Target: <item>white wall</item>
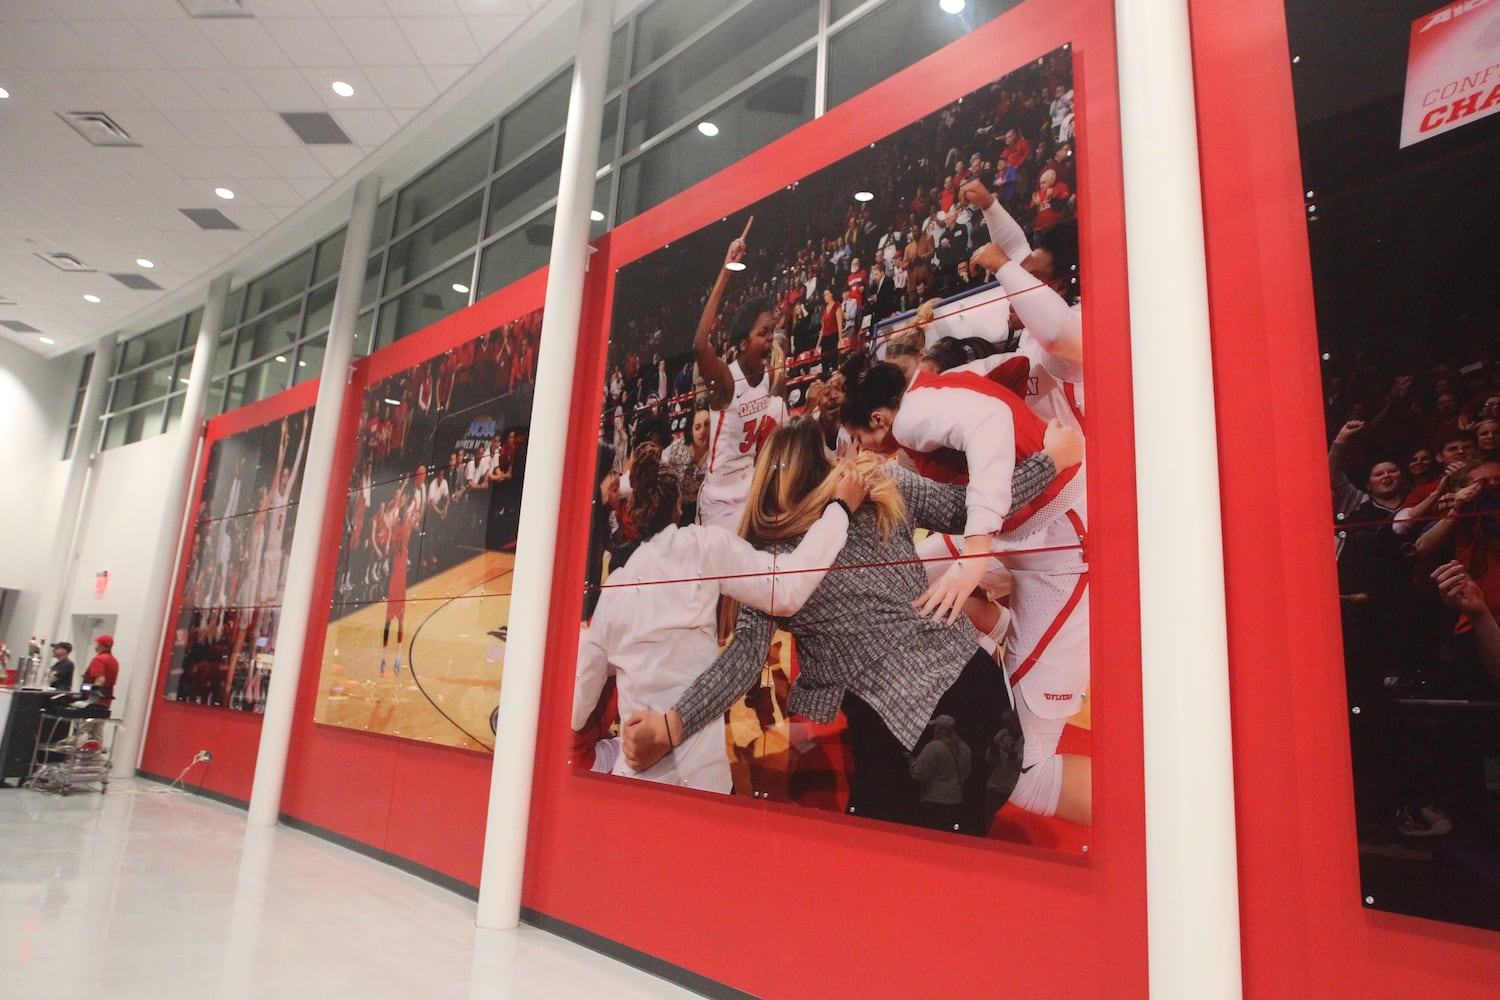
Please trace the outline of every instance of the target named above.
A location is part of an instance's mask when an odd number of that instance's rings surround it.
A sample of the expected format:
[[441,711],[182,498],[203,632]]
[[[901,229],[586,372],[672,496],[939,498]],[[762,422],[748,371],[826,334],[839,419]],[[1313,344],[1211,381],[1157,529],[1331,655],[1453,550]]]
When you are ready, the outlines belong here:
[[0,338],[0,587],[21,591],[0,622],[0,640],[24,654],[24,643],[34,625],[41,588],[50,570],[45,564],[57,526],[56,510],[66,466],[61,458],[64,435],[74,396],[81,357],[76,354],[49,360],[13,343]]
[[[158,539],[167,484],[164,480],[176,441],[175,432],[106,451],[97,456],[84,499],[76,567],[63,608],[64,621],[71,622],[74,615],[117,615],[115,654],[121,663],[114,716],[123,717],[123,702],[150,680],[161,622],[143,620],[149,578],[158,544],[176,547],[177,539]],[[95,592],[95,575],[108,570],[109,586],[102,596]],[[74,645],[82,649],[91,637],[72,637]],[[77,659],[81,667],[93,653],[88,651]]]

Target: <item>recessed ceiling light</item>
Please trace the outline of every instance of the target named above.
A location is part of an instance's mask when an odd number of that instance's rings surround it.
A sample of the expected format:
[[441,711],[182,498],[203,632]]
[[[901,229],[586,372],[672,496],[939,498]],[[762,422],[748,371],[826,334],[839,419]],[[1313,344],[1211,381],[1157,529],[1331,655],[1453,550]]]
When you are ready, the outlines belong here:
[[872,192],[866,191],[859,191],[854,194],[854,199],[859,202],[868,202],[872,200],[874,196]]
[[2,87],[0,87],[0,99],[8,99],[10,95],[9,91]]
[[155,267],[154,261],[144,258],[138,258],[134,261],[138,266],[147,269],[151,269]]
[[733,261],[725,264],[725,268],[734,271],[740,271],[746,269],[746,264],[741,261]]
[[332,89],[335,94],[342,97],[351,97],[354,93],[354,88],[346,82],[342,81],[337,81],[332,84]]
[[456,292],[466,294],[470,291],[469,286],[461,283],[453,283],[451,287]]
[[298,360],[298,367],[306,367],[308,363],[304,360]]
[[215,190],[215,194],[222,199],[227,200],[233,200],[236,194],[230,189],[223,187],[217,187]]
[[605,220],[605,215],[597,210],[592,210],[590,213],[590,219],[594,222],[601,222]]
[[940,0],[939,5],[944,12],[951,14],[956,14],[962,12],[965,7],[965,0]]
[[719,129],[717,125],[710,121],[703,121],[697,124],[698,131],[705,136],[709,137],[713,137],[719,134]]
[[103,300],[98,296],[93,294],[85,294],[82,298],[91,303],[99,303]]
[[278,355],[273,359],[279,363],[287,363],[287,358],[283,355]]
[[40,342],[46,345],[52,346],[56,343],[54,339],[44,336],[39,337]]

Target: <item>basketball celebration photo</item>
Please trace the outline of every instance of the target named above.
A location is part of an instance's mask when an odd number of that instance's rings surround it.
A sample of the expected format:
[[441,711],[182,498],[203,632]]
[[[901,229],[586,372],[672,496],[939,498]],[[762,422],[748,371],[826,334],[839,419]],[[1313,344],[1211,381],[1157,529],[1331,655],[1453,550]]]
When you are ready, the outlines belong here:
[[369,386],[364,393],[357,447],[345,507],[330,620],[323,652],[315,714],[318,723],[468,749],[492,751],[507,633],[513,565],[523,485],[541,314],[540,309]]
[[299,501],[312,409],[308,409],[217,441],[211,446],[185,573],[164,697],[168,700],[263,713],[272,673],[276,624],[286,580],[287,559]]
[[593,485],[593,518],[572,715],[575,769],[1072,851],[1087,841],[1092,812],[1089,614],[1078,173],[1072,55],[1065,46],[802,179],[618,270]]

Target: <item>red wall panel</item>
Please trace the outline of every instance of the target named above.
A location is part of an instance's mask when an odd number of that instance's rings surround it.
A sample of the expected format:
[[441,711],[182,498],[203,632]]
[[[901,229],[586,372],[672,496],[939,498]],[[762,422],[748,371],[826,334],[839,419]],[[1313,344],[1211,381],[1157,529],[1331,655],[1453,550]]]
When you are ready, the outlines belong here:
[[593,455],[585,446],[570,452],[554,589],[524,902],[536,910],[751,993],[779,997],[849,995],[1145,995],[1146,985],[1138,618],[1122,208],[1112,12],[1108,3],[1031,4],[1015,9],[938,54],[700,185],[615,230],[594,257],[582,337],[595,346],[581,356],[570,439],[581,444],[594,440],[610,308],[607,273],[830,162],[1061,44],[1073,43],[1081,123],[1081,185],[1089,193],[1082,238],[1092,415],[1090,439],[1094,649],[1095,822],[1089,855],[1072,859],[1012,845],[985,844],[768,803],[714,798],[576,774],[567,766],[568,726]]
[[358,438],[359,414],[365,387],[534,310],[543,303],[545,269],[356,363],[347,394],[320,550],[321,575],[314,592],[314,609],[306,644],[281,810],[284,814],[401,857],[473,886],[478,884],[491,763],[489,755],[316,724],[313,716],[348,486]]
[[[186,782],[241,801],[249,801],[262,718],[256,714],[164,700],[168,666],[172,653],[172,631],[170,627],[162,650],[140,768],[148,773],[175,779],[201,749],[213,753],[212,763],[193,769]],[[175,623],[186,583],[186,562],[193,549],[197,508],[201,497],[205,467],[211,446],[218,441],[315,405],[320,380],[315,379],[206,422],[197,481],[193,486],[188,510],[192,513],[174,586],[169,622]]]
[[[1285,19],[1278,0],[1231,6],[1197,0],[1191,3],[1221,456],[1244,970],[1247,997],[1493,996],[1500,973],[1500,938],[1491,933],[1365,910],[1360,901],[1337,589],[1332,559],[1320,369]],[[1265,544],[1273,522],[1275,544]]]

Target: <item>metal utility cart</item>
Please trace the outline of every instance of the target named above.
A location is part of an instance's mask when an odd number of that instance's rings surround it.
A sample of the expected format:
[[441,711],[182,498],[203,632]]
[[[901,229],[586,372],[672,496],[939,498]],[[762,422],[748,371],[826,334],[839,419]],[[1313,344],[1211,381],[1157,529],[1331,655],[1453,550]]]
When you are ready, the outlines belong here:
[[112,747],[121,722],[111,718],[83,718],[43,713],[37,734],[29,777],[24,787],[65,795],[76,788],[92,786],[102,793],[106,792],[109,783]]

